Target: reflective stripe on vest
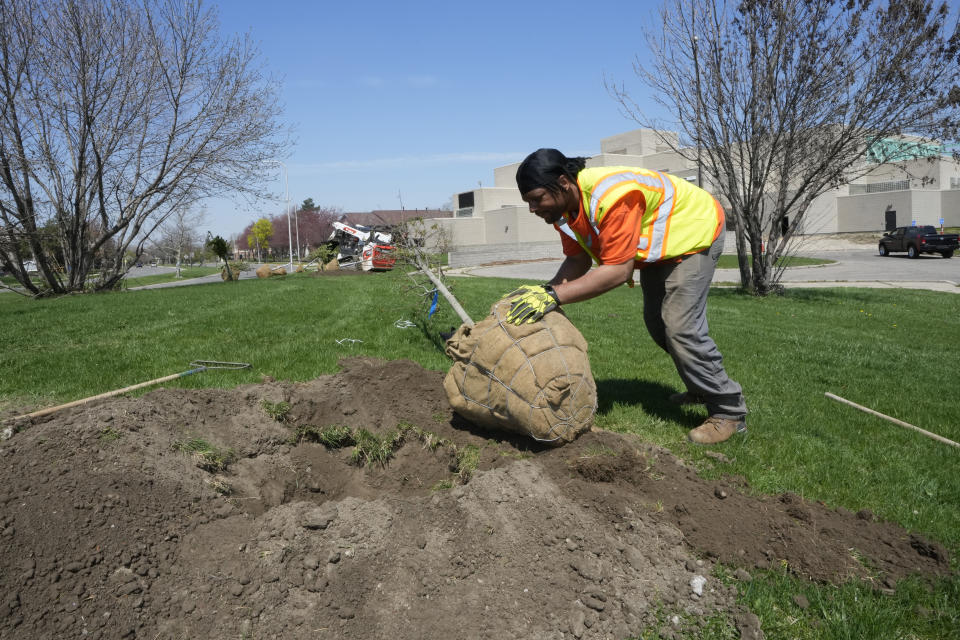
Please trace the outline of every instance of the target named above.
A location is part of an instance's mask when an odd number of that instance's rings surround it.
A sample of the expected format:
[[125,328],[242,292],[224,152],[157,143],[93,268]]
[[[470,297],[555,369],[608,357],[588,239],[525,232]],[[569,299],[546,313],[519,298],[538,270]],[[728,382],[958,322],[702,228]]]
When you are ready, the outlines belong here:
[[624,186],[629,182],[647,190],[654,190],[660,197],[650,236],[640,236],[637,247],[638,253],[642,253],[644,262],[656,262],[663,258],[668,221],[674,205],[674,187],[672,181],[660,171],[651,171],[652,175],[630,171],[622,171],[605,177],[593,186],[590,199],[590,223],[599,236],[598,226],[602,218],[600,207],[603,198],[615,188]]
[[[558,230],[559,230],[569,237],[573,239],[578,243],[597,265],[600,264],[599,260],[589,247],[589,242],[583,238],[564,221],[562,224],[555,225]],[[599,235],[598,230],[594,227],[595,232]]]

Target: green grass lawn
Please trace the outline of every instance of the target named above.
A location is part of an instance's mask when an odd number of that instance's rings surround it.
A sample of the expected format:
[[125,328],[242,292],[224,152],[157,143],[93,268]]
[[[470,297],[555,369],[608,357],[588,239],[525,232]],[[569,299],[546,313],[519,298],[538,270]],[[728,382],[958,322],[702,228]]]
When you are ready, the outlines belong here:
[[[926,291],[854,289],[788,289],[785,295],[759,299],[718,287],[710,293],[709,322],[729,373],[743,385],[750,410],[748,435],[718,447],[733,461],[724,471],[745,476],[755,492],[791,492],[855,511],[865,509],[944,543],[955,556],[960,552],[960,450],[823,397],[826,391],[960,442],[960,296]],[[401,273],[323,278],[303,273],[284,278],[35,300],[9,295],[0,298],[0,409],[23,411],[77,399],[188,369],[194,359],[250,362],[251,370],[226,372],[208,371],[171,383],[188,387],[230,387],[269,375],[277,379],[305,380],[336,371],[338,358],[357,355],[415,360],[430,369],[445,370],[448,364],[439,334],[460,322],[445,302],[429,321]],[[635,433],[706,469],[704,450],[685,443],[686,432],[703,418],[702,410],[673,408],[665,398],[682,385],[669,358],[654,345],[643,327],[641,291],[622,287],[595,300],[569,306],[566,313],[589,341],[591,362],[599,393],[598,426],[609,430]],[[740,598],[764,619],[768,638],[960,638],[960,579],[957,575],[932,585],[900,588],[895,597],[879,595],[864,585],[814,585],[772,572],[760,576]],[[466,277],[453,280],[454,293],[474,320],[485,316],[491,304],[521,281]],[[788,609],[791,596],[805,592],[813,606],[801,613]],[[397,320],[415,321],[415,327],[398,329]],[[706,637],[734,637],[728,629]]]
[[[18,280],[14,277],[10,275],[2,275],[0,278],[0,284],[12,287],[19,287],[21,286]],[[32,277],[31,280],[35,283],[39,284],[40,280],[36,277]]]

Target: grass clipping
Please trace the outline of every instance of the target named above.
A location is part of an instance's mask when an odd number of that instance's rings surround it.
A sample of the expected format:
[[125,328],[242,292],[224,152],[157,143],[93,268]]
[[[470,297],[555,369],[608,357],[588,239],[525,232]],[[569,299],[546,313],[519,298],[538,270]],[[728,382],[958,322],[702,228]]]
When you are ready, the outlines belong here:
[[506,298],[493,305],[489,316],[472,327],[464,325],[446,342],[446,353],[455,360],[444,381],[445,392],[455,411],[478,426],[520,433],[549,444],[560,445],[572,441],[591,427],[597,403],[596,386],[590,369],[586,340],[561,310],[550,312],[537,322],[515,325],[505,321],[511,303]]

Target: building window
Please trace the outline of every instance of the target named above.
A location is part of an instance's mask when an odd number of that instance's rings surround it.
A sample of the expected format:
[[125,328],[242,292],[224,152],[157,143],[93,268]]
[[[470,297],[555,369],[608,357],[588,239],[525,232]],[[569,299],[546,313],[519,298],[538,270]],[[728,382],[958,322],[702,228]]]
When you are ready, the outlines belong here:
[[855,195],[902,190],[910,190],[910,179],[897,181],[885,182],[866,184],[849,184],[849,195]]

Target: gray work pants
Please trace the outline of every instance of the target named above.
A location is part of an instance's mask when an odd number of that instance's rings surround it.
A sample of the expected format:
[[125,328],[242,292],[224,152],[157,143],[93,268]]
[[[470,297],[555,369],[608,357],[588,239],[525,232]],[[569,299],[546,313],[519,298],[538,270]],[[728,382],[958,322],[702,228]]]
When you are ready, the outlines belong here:
[[655,263],[640,270],[640,280],[643,292],[645,324],[654,341],[670,355],[687,390],[704,398],[709,415],[740,420],[747,412],[741,386],[729,378],[723,366],[721,353],[708,334],[706,304],[709,287],[723,246],[724,234],[722,233],[708,250],[689,256],[679,262]]

